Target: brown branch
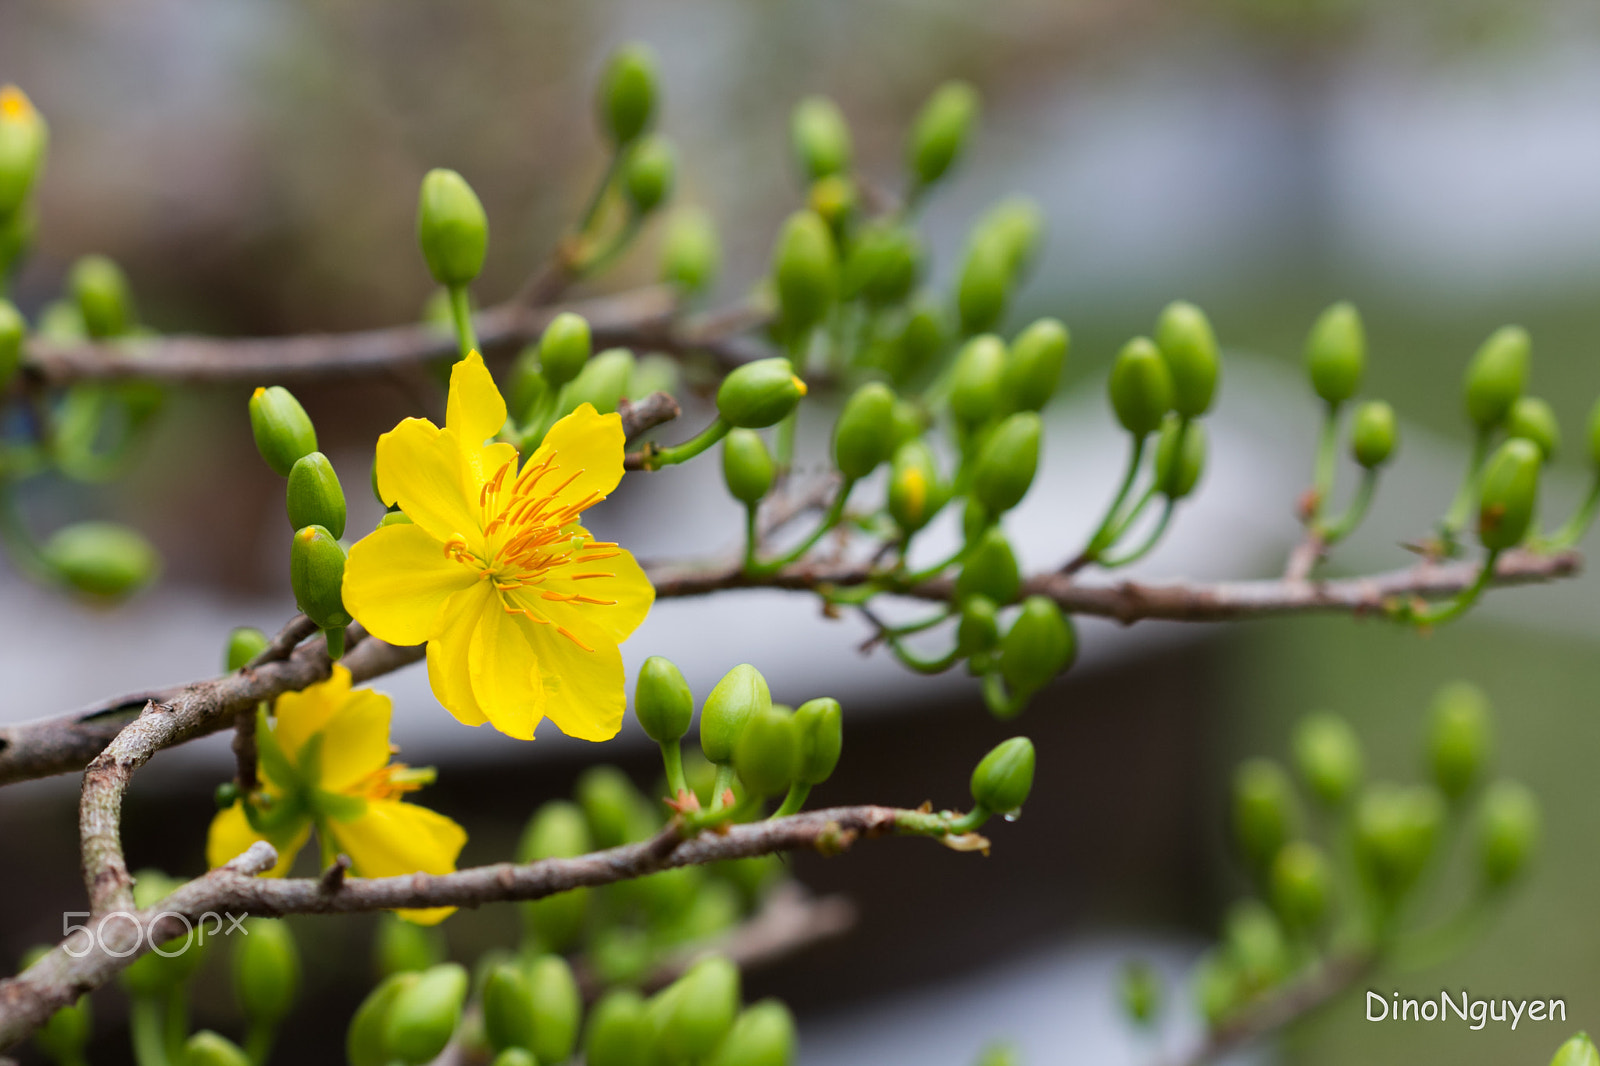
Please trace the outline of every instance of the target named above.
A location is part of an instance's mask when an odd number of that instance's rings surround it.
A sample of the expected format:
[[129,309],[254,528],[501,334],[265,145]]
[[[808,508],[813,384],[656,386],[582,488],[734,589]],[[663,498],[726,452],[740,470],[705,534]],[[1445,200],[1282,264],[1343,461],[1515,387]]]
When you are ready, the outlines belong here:
[[1309,974],[1250,1005],[1210,1032],[1201,1044],[1179,1060],[1179,1066],[1205,1066],[1317,1009],[1348,988],[1372,968],[1376,960],[1368,954],[1349,954],[1329,959]]
[[656,427],[676,419],[682,413],[678,403],[672,396],[664,392],[656,392],[636,402],[623,399],[618,403],[618,413],[621,418],[626,439],[630,441]]

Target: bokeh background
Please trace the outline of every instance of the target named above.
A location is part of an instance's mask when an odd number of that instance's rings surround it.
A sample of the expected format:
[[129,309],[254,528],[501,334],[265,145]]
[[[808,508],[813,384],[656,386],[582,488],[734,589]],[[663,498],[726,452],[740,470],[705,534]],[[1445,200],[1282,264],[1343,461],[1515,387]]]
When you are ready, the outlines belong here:
[[[1535,337],[1533,391],[1551,401],[1568,433],[1546,507],[1561,516],[1588,478],[1579,430],[1600,378],[1600,14],[1589,2],[1281,0],[676,0],[672,3],[276,0],[0,0],[0,79],[24,86],[53,125],[39,247],[15,294],[28,311],[53,298],[76,256],[104,251],[127,267],[145,319],[160,329],[260,334],[382,325],[415,318],[430,289],[411,235],[416,184],[431,165],[459,168],[483,196],[495,233],[480,299],[511,294],[578,208],[603,159],[589,108],[596,69],[616,42],[643,38],[660,55],[666,96],[663,126],[681,148],[680,198],[712,210],[728,253],[717,303],[740,299],[762,273],[775,226],[803,195],[787,152],[788,109],[806,92],[832,94],[850,117],[863,170],[895,185],[906,123],[934,84],[960,75],[983,92],[982,131],[964,167],[927,210],[943,285],[973,214],[1012,191],[1034,196],[1049,218],[1046,253],[1010,320],[1055,313],[1074,331],[1068,385],[1054,409],[1043,484],[1017,515],[1024,557],[1046,566],[1090,524],[1121,458],[1100,394],[1110,354],[1176,296],[1208,310],[1230,355],[1205,497],[1141,572],[1156,577],[1272,574],[1295,534],[1291,504],[1308,471],[1314,407],[1295,377],[1302,336],[1318,309],[1340,297],[1360,304],[1373,346],[1367,388],[1403,412],[1406,454],[1372,518],[1334,570],[1403,564],[1398,543],[1444,507],[1464,455],[1458,374],[1477,342],[1507,321]],[[1279,753],[1302,712],[1329,707],[1357,722],[1379,776],[1418,775],[1425,706],[1439,684],[1463,676],[1486,687],[1497,705],[1497,769],[1533,784],[1548,812],[1538,872],[1489,933],[1462,957],[1398,981],[1408,993],[1566,998],[1567,1026],[1369,1025],[1350,994],[1262,1053],[1281,1063],[1541,1063],[1572,1029],[1600,1026],[1600,924],[1593,915],[1600,813],[1593,801],[1600,606],[1583,578],[1564,587],[1496,594],[1471,620],[1425,638],[1347,619],[1288,620],[1204,629],[1085,627],[1086,662],[1022,719],[1041,747],[1040,795],[987,861],[895,841],[836,862],[801,861],[802,879],[856,896],[864,919],[854,936],[750,979],[801,1010],[808,1062],[969,1063],[991,1038],[1015,1038],[1029,1063],[1150,1062],[1152,1052],[1119,1027],[1110,975],[1130,953],[1153,956],[1178,980],[1241,886],[1221,830],[1227,773],[1241,756]],[[0,570],[0,718],[16,720],[72,708],[110,692],[208,674],[229,625],[275,626],[287,613],[280,486],[253,456],[239,389],[180,394],[159,436],[122,482],[103,490],[36,485],[25,502],[36,527],[112,514],[151,534],[168,558],[161,587],[114,616],[61,602]],[[852,652],[864,629],[821,620],[809,599],[759,595],[661,610],[629,647],[630,662],[659,650],[683,659],[700,693],[733,661],[754,660],[792,691],[823,677],[852,713],[845,763],[820,799],[960,802],[971,760],[1012,728],[988,720],[963,681],[933,686]],[[442,767],[434,802],[475,829],[470,859],[499,858],[536,802],[564,792],[593,750],[542,737],[533,750],[446,723],[415,670],[394,680],[400,742]],[[73,780],[0,793],[0,945],[8,959],[57,932],[55,912],[77,901]],[[217,743],[158,759],[137,783],[128,823],[133,860],[196,873],[210,787],[229,773],[225,748]],[[734,513],[711,478],[676,470],[615,504],[611,521],[642,557],[721,551],[735,541]],[[379,385],[306,394],[348,486],[364,484],[371,439],[408,410],[406,393]],[[365,925],[310,922],[319,1002],[340,1018],[361,994]],[[453,920],[452,942],[466,955],[512,926],[495,908]],[[301,1061],[338,1061],[338,1048],[306,1026],[289,1044]],[[649,754],[625,737],[607,754],[647,780]],[[654,277],[648,238],[614,283]],[[103,1062],[125,1053],[107,1006]],[[1194,1032],[1177,1018],[1169,1049]]]

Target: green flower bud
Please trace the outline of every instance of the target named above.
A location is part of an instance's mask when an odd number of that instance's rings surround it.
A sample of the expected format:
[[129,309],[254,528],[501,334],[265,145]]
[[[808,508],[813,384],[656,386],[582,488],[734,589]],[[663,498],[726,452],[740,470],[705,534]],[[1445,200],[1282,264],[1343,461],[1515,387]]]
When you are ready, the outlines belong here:
[[983,758],[973,772],[970,783],[970,791],[975,804],[993,813],[1010,814],[1019,811],[1030,793],[1035,769],[1035,751],[1031,740],[1025,737],[1013,737],[996,746]]
[[443,962],[445,957],[445,945],[441,931],[436,927],[420,926],[390,913],[380,916],[374,947],[374,959],[378,973],[385,977],[408,973],[419,973]]
[[1492,744],[1489,700],[1483,690],[1469,682],[1461,681],[1443,686],[1435,696],[1431,711],[1427,745],[1430,770],[1435,783],[1446,797],[1453,801],[1462,797],[1477,781],[1487,765]]
[[121,269],[111,259],[93,254],[78,260],[69,275],[68,286],[90,336],[96,340],[123,336],[136,322],[129,285]]
[[490,1066],[539,1066],[538,1062],[532,1053],[522,1047],[508,1047],[498,1053],[491,1062]]
[[1109,379],[1110,400],[1119,422],[1132,435],[1143,437],[1159,429],[1168,411],[1172,409],[1173,387],[1171,375],[1159,350],[1149,338],[1139,337],[1128,342],[1119,352],[1114,362]]
[[1392,905],[1415,883],[1433,850],[1444,815],[1444,805],[1437,791],[1427,786],[1402,787],[1388,784],[1375,784],[1367,789],[1355,808],[1355,850],[1358,868],[1365,882],[1385,903]]
[[1021,611],[1001,642],[999,668],[1001,675],[1014,693],[1031,693],[1041,688],[1056,676],[1070,667],[1076,657],[1076,638],[1072,625],[1054,601],[1044,596],[1030,596],[1023,603]]
[[658,1031],[658,1050],[664,1053],[668,1061],[699,1061],[710,1055],[731,1030],[739,1010],[741,994],[739,969],[725,957],[712,955],[694,964],[676,984],[675,994],[670,997],[670,1006]]
[[979,233],[969,244],[958,283],[957,306],[963,333],[969,335],[992,329],[1003,315],[1014,279],[1011,269],[1011,253],[1005,242],[991,234]]
[[13,85],[0,86],[0,219],[12,216],[22,209],[41,169],[48,142],[48,131],[44,121],[22,90]]
[[1554,411],[1546,401],[1535,397],[1521,396],[1513,403],[1507,418],[1507,432],[1510,437],[1529,440],[1538,446],[1544,462],[1550,462],[1559,450],[1561,437],[1559,423]]
[[964,81],[950,81],[940,86],[923,106],[912,127],[907,146],[908,166],[917,184],[923,186],[931,185],[943,178],[963,151],[977,117],[979,103],[976,91]]
[[672,192],[676,169],[676,154],[670,142],[659,135],[650,135],[643,138],[630,150],[623,176],[623,191],[635,215],[645,215],[656,209]]
[[[192,930],[185,930],[169,938],[161,945],[165,954],[152,953],[143,955],[122,971],[119,980],[125,991],[134,996],[156,996],[171,993],[187,981],[205,958],[205,946]],[[153,869],[137,871],[134,880],[134,899],[136,908],[145,909],[156,905],[180,886],[181,882]]]
[[1332,880],[1329,863],[1322,851],[1313,844],[1297,840],[1285,844],[1278,852],[1270,868],[1269,887],[1273,907],[1285,926],[1295,931],[1310,931],[1320,926],[1328,913]]
[[584,1042],[584,1059],[586,1066],[652,1066],[652,1036],[643,999],[633,989],[619,988],[608,992],[595,1006],[590,1016]]
[[841,111],[831,99],[820,96],[808,96],[796,105],[791,118],[791,141],[794,153],[805,178],[812,182],[830,175],[847,171],[850,167],[852,151],[850,130]]
[[1542,455],[1537,445],[1523,438],[1512,438],[1501,445],[1486,464],[1480,485],[1478,530],[1480,541],[1486,549],[1495,550],[1510,548],[1522,542],[1531,527],[1537,500]]
[[1223,950],[1214,950],[1203,956],[1196,967],[1193,978],[1196,1001],[1209,1027],[1214,1030],[1221,1026],[1238,1008],[1243,995],[1238,969]]
[[657,65],[654,53],[643,43],[631,43],[616,50],[610,58],[600,81],[598,103],[602,126],[615,146],[627,145],[650,127],[657,105]]
[[630,841],[637,827],[642,823],[641,808],[648,804],[626,774],[615,766],[599,765],[588,769],[579,777],[576,787],[577,800],[583,811],[596,847],[604,849],[618,846]]
[[772,265],[781,323],[793,335],[802,334],[819,323],[833,302],[838,284],[838,264],[834,238],[823,218],[813,210],[802,210],[791,215],[784,224],[774,250]]
[[682,385],[682,376],[680,364],[674,357],[658,353],[649,353],[636,360],[626,395],[630,401],[639,402],[657,392],[663,392],[670,395],[678,392]]
[[700,724],[701,749],[706,758],[715,764],[728,764],[733,757],[735,746],[746,725],[756,713],[768,710],[772,705],[770,691],[764,677],[750,664],[740,664],[732,669],[717,683],[703,705]]
[[459,1026],[469,983],[467,971],[458,964],[444,963],[422,972],[397,994],[386,1017],[383,1032],[384,1047],[391,1058],[407,1064],[429,1063],[442,1052]]
[[1202,423],[1193,421],[1185,423],[1177,414],[1169,414],[1164,420],[1158,437],[1155,458],[1155,475],[1160,491],[1172,500],[1181,499],[1191,494],[1203,472],[1207,453],[1207,433]]
[[919,301],[911,310],[889,348],[884,367],[898,384],[910,379],[932,363],[944,349],[948,341],[948,330],[942,309],[930,301]]
[[534,1040],[534,1013],[532,996],[527,979],[520,966],[504,963],[492,969],[483,986],[481,999],[485,1034],[491,1047],[498,1051],[508,1048],[530,1048]]
[[1397,445],[1398,432],[1395,412],[1389,404],[1377,400],[1365,402],[1357,408],[1352,424],[1351,435],[1351,446],[1353,457],[1363,467],[1370,470],[1381,466],[1390,460]]
[[1021,582],[1017,560],[1003,531],[996,525],[984,531],[979,542],[968,555],[956,582],[956,600],[964,604],[971,596],[980,595],[999,605],[1011,603],[1019,594]]
[[562,388],[557,406],[561,416],[571,413],[584,403],[590,403],[601,415],[616,412],[620,401],[628,392],[635,365],[635,357],[630,350],[614,347],[601,352],[589,360],[575,378]]
[[717,392],[716,401],[720,416],[734,427],[757,429],[773,425],[785,418],[795,407],[807,391],[805,383],[796,375],[792,364],[785,358],[775,357],[745,363],[727,375]]
[[1327,404],[1338,405],[1351,398],[1360,387],[1366,360],[1366,337],[1361,317],[1355,307],[1348,302],[1340,301],[1324,310],[1313,325],[1306,343],[1305,358],[1314,390]]
[[752,714],[738,738],[733,751],[733,764],[740,780],[756,795],[769,796],[784,792],[796,781],[800,766],[800,734],[791,713],[770,707]]
[[37,210],[31,201],[26,203],[12,215],[6,216],[0,215],[0,277],[12,275],[34,243],[38,227]]
[[795,1022],[788,1008],[776,999],[765,999],[743,1010],[709,1061],[707,1066],[793,1066],[796,1059],[797,1036]]
[[236,939],[232,959],[235,996],[246,1019],[255,1025],[274,1026],[288,1015],[298,995],[301,981],[301,961],[293,934],[282,920],[253,918],[247,921],[244,929],[249,935]]
[[294,395],[280,385],[267,388],[257,388],[248,403],[253,434],[259,452],[273,470],[281,476],[287,477],[296,462],[304,456],[317,450],[317,438],[312,422]]
[[856,235],[844,263],[842,277],[842,294],[847,299],[859,296],[874,307],[885,307],[903,302],[915,287],[921,267],[922,249],[915,231],[905,226],[879,222],[866,223]]
[[264,651],[269,644],[269,640],[265,633],[255,627],[237,627],[230,632],[225,652],[225,669],[230,673],[242,668],[257,655]]
[[700,208],[680,207],[672,213],[662,238],[661,265],[661,280],[678,288],[686,294],[700,293],[710,288],[719,273],[721,260],[721,246],[716,229],[709,214]]
[[341,590],[346,558],[346,552],[330,531],[323,526],[313,525],[301,529],[293,536],[290,566],[291,584],[298,608],[320,627],[328,629],[347,625],[353,620],[343,606]]
[[220,783],[215,789],[213,795],[214,805],[219,812],[231,808],[241,797],[242,791],[237,783],[232,781]]
[[[92,1034],[92,1018],[89,995],[85,994],[73,1004],[59,1009],[34,1031],[34,1044],[46,1055],[56,1062],[67,1064],[84,1062],[83,1054]],[[20,971],[27,969],[50,952],[50,947],[39,946],[26,953],[21,961]]]
[[1122,967],[1119,976],[1119,1001],[1128,1019],[1136,1025],[1142,1027],[1150,1026],[1158,1017],[1162,998],[1162,985],[1160,976],[1153,966],[1142,960],[1131,960]]
[[856,215],[859,204],[859,191],[853,180],[843,174],[834,174],[823,178],[813,183],[807,195],[807,207],[823,221],[834,240],[836,253],[838,246]]
[[1600,1066],[1600,1052],[1585,1032],[1579,1032],[1570,1038],[1560,1047],[1551,1061],[1549,1066]]
[[984,212],[973,229],[997,241],[1005,249],[1007,270],[1013,281],[1019,280],[1031,269],[1043,240],[1045,222],[1043,212],[1035,201],[1025,196],[1012,196],[999,201]]
[[[549,858],[573,858],[593,851],[593,841],[584,812],[575,804],[564,801],[551,801],[540,806],[527,823],[515,854],[518,863],[534,862]],[[581,935],[591,893],[585,887],[520,904],[523,925],[530,938],[547,950],[565,950]]]
[[906,535],[917,532],[927,525],[948,500],[948,489],[942,481],[932,449],[919,438],[902,443],[893,455],[888,493],[888,507],[891,517]]
[[1341,717],[1327,712],[1309,715],[1299,723],[1294,735],[1293,750],[1296,769],[1315,799],[1332,808],[1341,807],[1352,798],[1363,777],[1363,756],[1359,741],[1349,724]]
[[1478,850],[1480,866],[1485,882],[1495,888],[1503,887],[1518,878],[1525,869],[1537,845],[1540,834],[1541,820],[1539,804],[1532,792],[1520,783],[1502,780],[1496,782],[1486,790],[1478,812]]
[[540,404],[544,403],[551,390],[543,372],[539,343],[535,342],[524,346],[513,363],[504,392],[509,416],[515,421],[532,421]]
[[1253,759],[1240,764],[1234,775],[1232,805],[1234,835],[1245,857],[1258,869],[1267,870],[1280,848],[1293,836],[1299,820],[1291,783],[1287,775],[1277,763],[1264,759]]
[[1018,504],[1030,488],[1037,470],[1042,433],[1042,421],[1036,412],[1024,411],[1009,416],[996,427],[981,446],[974,469],[972,494],[991,516],[999,516]]
[[542,334],[538,346],[539,367],[545,382],[552,388],[558,389],[578,377],[585,368],[592,354],[592,341],[590,325],[582,316],[572,312],[562,312],[553,318]]
[[674,743],[688,732],[694,712],[694,697],[681,672],[670,660],[660,656],[651,656],[644,663],[637,678],[634,696],[635,714],[647,735],[659,743]]
[[39,336],[56,343],[71,344],[79,343],[88,339],[87,331],[76,305],[66,300],[58,300],[46,305],[39,313],[36,332]]
[[191,1035],[183,1046],[182,1054],[175,1066],[252,1066],[250,1057],[240,1048],[228,1039],[212,1031],[203,1030]]
[[1231,908],[1226,920],[1223,935],[1225,949],[1233,962],[1244,990],[1248,993],[1257,992],[1276,983],[1287,974],[1290,963],[1288,948],[1281,925],[1269,909],[1256,900],[1245,900]]
[[894,392],[882,383],[870,382],[857,389],[846,403],[835,426],[833,440],[835,464],[848,481],[864,477],[890,458],[895,446],[893,414],[896,400]]
[[803,703],[794,713],[794,722],[799,740],[799,761],[796,780],[805,785],[814,786],[822,783],[828,779],[837,765],[842,749],[842,708],[837,700],[822,696]]
[[349,1066],[386,1066],[392,1060],[384,1045],[384,1036],[388,1018],[400,993],[415,984],[420,976],[417,972],[391,973],[365,998],[352,1017],[346,1039],[346,1055]]
[[1069,332],[1057,318],[1043,318],[1034,322],[1012,341],[1002,377],[1001,391],[1007,406],[1016,411],[1037,411],[1042,409],[1054,393],[1065,365],[1069,344]]
[[725,439],[722,451],[722,468],[725,482],[731,495],[746,505],[756,504],[770,491],[776,475],[775,464],[762,437],[752,429],[732,429]]
[[90,521],[66,526],[50,537],[40,550],[44,561],[57,578],[77,591],[91,597],[111,601],[126,598],[151,583],[160,571],[160,557],[149,541],[132,529],[114,523]]
[[417,219],[417,236],[424,258],[433,277],[441,286],[454,287],[470,284],[482,271],[488,244],[488,224],[486,214],[475,192],[460,174],[452,170],[438,168],[428,172],[421,185]]
[[1220,362],[1217,342],[1210,321],[1199,307],[1184,301],[1175,301],[1164,308],[1156,323],[1155,342],[1168,368],[1172,383],[1173,408],[1178,414],[1191,418],[1205,414],[1212,406],[1219,374]]
[[22,348],[27,330],[26,322],[16,307],[4,298],[0,298],[0,390],[4,389],[20,368],[22,357]]
[[1505,421],[1513,405],[1525,387],[1531,355],[1531,338],[1521,327],[1505,326],[1493,333],[1479,348],[1468,367],[1464,391],[1466,408],[1470,419],[1480,430],[1492,429]]
[[971,595],[964,600],[957,631],[957,652],[960,657],[966,658],[990,651],[1000,643],[1000,637],[997,607],[993,601],[982,595]]
[[298,530],[310,526],[324,526],[335,539],[343,535],[346,521],[346,502],[337,476],[327,457],[318,450],[297,459],[289,474],[286,496],[286,506],[291,528]]
[[1005,343],[995,334],[982,334],[967,341],[958,354],[952,373],[949,400],[951,412],[959,422],[970,428],[987,421],[995,412],[999,403],[1007,359]]

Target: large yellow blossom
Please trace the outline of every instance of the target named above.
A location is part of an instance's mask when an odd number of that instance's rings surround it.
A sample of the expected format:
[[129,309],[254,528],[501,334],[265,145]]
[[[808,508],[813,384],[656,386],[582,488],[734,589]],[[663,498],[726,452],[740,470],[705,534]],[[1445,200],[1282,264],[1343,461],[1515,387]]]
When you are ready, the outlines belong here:
[[[450,873],[467,836],[457,822],[400,798],[431,780],[433,774],[391,762],[389,731],[392,706],[389,697],[370,689],[352,689],[349,670],[336,664],[329,680],[278,697],[270,729],[263,714],[257,731],[261,791],[216,814],[207,837],[207,861],[213,868],[228,862],[259,840],[268,840],[279,850],[279,862],[269,875],[284,876],[315,827],[326,862],[339,853],[348,855],[355,875],[371,878],[424,872],[434,874]],[[440,921],[455,908],[400,911],[403,916],[426,925]]]
[[596,741],[612,738],[620,729],[625,703],[623,668],[618,645],[640,624],[654,600],[654,588],[631,555],[613,543],[597,542],[576,518],[614,489],[623,474],[624,434],[617,414],[601,416],[587,403],[556,423],[521,469],[515,447],[490,440],[506,422],[506,405],[481,359],[475,352],[452,368],[445,428],[422,419],[408,418],[377,442],[376,477],[381,498],[398,506],[411,522],[384,525],[352,547],[345,570],[343,596],[346,608],[370,633],[399,646],[426,642],[429,677],[435,697],[458,719],[473,726],[487,721],[510,736],[528,740],[546,716],[568,735]]

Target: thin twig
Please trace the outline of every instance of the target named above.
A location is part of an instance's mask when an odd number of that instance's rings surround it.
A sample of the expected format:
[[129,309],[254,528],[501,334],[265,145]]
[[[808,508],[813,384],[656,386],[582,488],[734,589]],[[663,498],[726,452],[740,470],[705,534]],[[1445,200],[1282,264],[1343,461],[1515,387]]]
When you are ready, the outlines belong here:
[[1305,977],[1289,984],[1247,1008],[1210,1032],[1191,1052],[1178,1060],[1178,1066],[1205,1066],[1317,1009],[1351,986],[1373,967],[1375,960],[1368,954],[1350,954],[1329,959]]

